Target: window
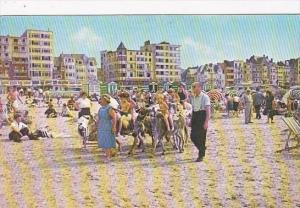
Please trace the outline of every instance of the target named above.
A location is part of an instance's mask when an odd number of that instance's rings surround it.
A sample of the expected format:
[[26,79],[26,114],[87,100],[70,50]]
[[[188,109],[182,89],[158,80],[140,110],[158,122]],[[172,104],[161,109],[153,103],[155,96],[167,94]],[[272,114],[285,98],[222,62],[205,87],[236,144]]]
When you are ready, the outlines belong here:
[[133,69],[133,64],[130,64],[130,68]]
[[25,51],[25,47],[22,47],[21,50],[24,51]]
[[18,41],[18,39],[14,39],[14,43],[17,43]]
[[131,56],[130,59],[131,62],[133,60]]
[[133,77],[133,73],[131,71],[130,73],[130,77]]
[[126,64],[121,64],[121,68],[126,68]]
[[46,60],[50,61],[50,56],[42,56],[42,60]]
[[150,63],[151,62],[151,58],[149,58]]
[[18,50],[18,47],[16,46],[14,46],[14,50]]
[[93,62],[90,62],[90,66],[94,66]]

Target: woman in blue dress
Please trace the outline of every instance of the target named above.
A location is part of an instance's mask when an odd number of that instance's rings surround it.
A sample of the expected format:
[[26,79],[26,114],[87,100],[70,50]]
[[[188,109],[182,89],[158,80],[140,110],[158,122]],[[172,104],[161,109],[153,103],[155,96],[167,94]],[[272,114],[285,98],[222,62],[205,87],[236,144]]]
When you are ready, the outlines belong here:
[[108,159],[114,156],[115,155],[115,151],[114,150],[116,146],[116,136],[115,138],[116,131],[116,114],[115,112],[109,104],[110,102],[110,96],[105,94],[104,96],[103,94],[99,100],[99,105],[100,103],[101,107],[98,112],[98,121],[97,125],[98,129],[98,146],[102,148],[105,152]]

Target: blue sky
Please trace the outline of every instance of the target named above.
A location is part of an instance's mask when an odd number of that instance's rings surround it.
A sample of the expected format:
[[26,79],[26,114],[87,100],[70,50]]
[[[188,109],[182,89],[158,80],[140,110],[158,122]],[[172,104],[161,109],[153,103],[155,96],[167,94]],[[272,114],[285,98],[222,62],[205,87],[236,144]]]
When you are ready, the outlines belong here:
[[223,60],[244,59],[249,58],[252,54],[261,55],[265,54],[277,61],[292,58],[300,57],[300,15],[294,15],[184,15],[155,15],[129,16],[116,15],[112,16],[0,16],[0,35],[20,35],[28,28],[46,30],[48,29],[54,32],[55,38],[55,56],[62,52],[67,53],[84,53],[90,56],[95,56],[100,63],[100,50],[115,50],[122,40],[128,49],[139,49],[146,39],[155,42],[168,41],[168,42],[181,45],[182,68],[209,63],[222,62]]

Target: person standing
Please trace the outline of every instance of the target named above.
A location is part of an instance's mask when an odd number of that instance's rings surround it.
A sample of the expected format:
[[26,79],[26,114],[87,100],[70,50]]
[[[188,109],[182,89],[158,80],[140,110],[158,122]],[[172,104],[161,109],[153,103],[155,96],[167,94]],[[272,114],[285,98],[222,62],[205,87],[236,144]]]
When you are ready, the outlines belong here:
[[97,137],[98,135],[98,146],[104,149],[105,153],[106,153],[107,159],[109,159],[115,155],[114,149],[116,148],[116,136],[115,138],[116,132],[116,114],[112,107],[108,104],[110,104],[110,96],[105,94],[104,96],[103,94],[99,100],[99,105],[100,103],[101,107],[98,112],[98,117],[97,122],[98,132]]
[[245,92],[244,97],[245,113],[245,124],[252,123],[254,123],[251,120],[252,115],[253,101],[253,100],[250,89],[247,89],[246,94]]
[[264,96],[260,91],[258,87],[256,90],[256,92],[253,98],[253,101],[256,113],[256,119],[261,119],[261,114],[260,114],[262,103],[263,105],[264,100]]
[[78,109],[79,110],[78,117],[79,118],[84,115],[88,115],[89,116],[91,115],[90,110],[91,106],[91,102],[89,98],[87,98],[87,94],[85,92],[81,92],[80,97],[76,102],[76,109]]
[[268,124],[271,119],[271,123],[275,123],[273,122],[274,110],[274,97],[271,92],[272,91],[267,91],[266,94],[266,104],[267,118],[267,122]]
[[199,82],[196,82],[192,84],[192,93],[190,96],[190,104],[191,102],[193,113],[192,111],[191,130],[191,139],[194,144],[197,148],[199,152],[198,153],[198,157],[195,162],[201,162],[205,156],[205,153],[206,147],[205,147],[208,124],[210,116],[210,100],[209,96],[204,93]]
[[187,91],[185,89],[185,84],[183,83],[181,83],[179,87],[178,94],[180,101],[180,102],[183,106],[185,109],[185,104],[187,100],[188,96]]
[[238,106],[239,108],[239,96],[235,95],[233,98],[233,106],[234,114],[237,116],[235,117],[239,117]]

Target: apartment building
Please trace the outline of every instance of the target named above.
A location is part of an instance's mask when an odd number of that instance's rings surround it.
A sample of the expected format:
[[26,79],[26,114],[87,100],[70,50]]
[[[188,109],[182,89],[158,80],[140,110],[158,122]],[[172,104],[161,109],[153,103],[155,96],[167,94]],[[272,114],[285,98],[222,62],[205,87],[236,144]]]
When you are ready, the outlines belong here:
[[103,70],[106,82],[114,82],[118,83],[122,87],[128,88],[135,87],[140,87],[144,86],[149,85],[150,81],[150,74],[152,66],[152,53],[148,51],[146,52],[139,50],[128,50],[122,42],[118,46],[116,51],[101,51],[101,69]]
[[28,72],[28,60],[27,45],[27,41],[26,37],[20,36],[22,37],[11,36],[7,35],[9,36],[0,36],[0,79],[19,80],[24,80],[29,79]]
[[82,82],[80,83],[92,82],[92,81],[96,82],[97,80],[97,66],[96,59],[93,57],[88,57],[84,54],[65,54],[61,53],[59,57],[55,57],[55,61],[54,62],[55,64],[54,69],[57,69],[58,76],[62,78],[61,79],[70,81],[71,82],[75,83]]
[[54,61],[53,50],[54,46],[53,35],[53,31],[34,30],[30,29],[23,33],[22,37],[26,38],[27,46],[28,62],[29,72],[29,76],[33,82],[36,81],[43,81],[47,80],[52,79],[53,73]]
[[141,46],[141,51],[148,53],[146,52],[152,52],[152,60],[151,77],[151,81],[154,81],[159,83],[172,82],[179,82],[181,77],[180,56],[180,45],[171,44],[167,42],[162,42],[157,44],[155,43],[150,43],[150,41],[146,41],[142,47]]

